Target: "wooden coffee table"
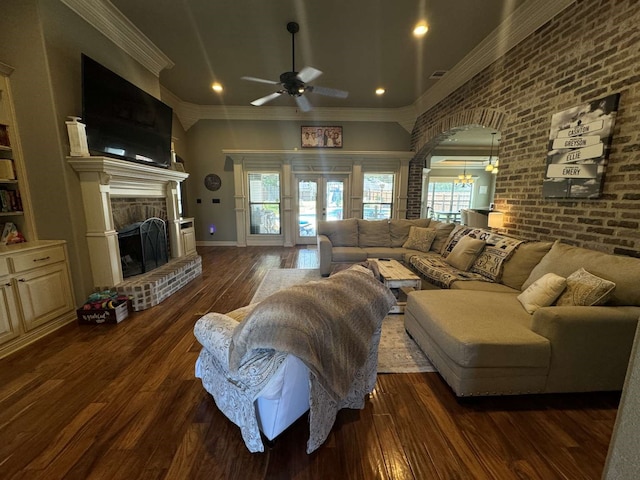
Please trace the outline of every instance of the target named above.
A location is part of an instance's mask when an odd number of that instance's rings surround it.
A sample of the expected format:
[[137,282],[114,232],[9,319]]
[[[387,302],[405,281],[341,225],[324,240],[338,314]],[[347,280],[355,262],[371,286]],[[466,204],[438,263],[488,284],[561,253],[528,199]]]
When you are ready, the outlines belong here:
[[396,295],[397,305],[393,306],[389,313],[403,313],[406,302],[406,295],[409,291],[421,289],[421,281],[420,277],[396,260],[390,259],[370,259],[377,262],[383,282]]

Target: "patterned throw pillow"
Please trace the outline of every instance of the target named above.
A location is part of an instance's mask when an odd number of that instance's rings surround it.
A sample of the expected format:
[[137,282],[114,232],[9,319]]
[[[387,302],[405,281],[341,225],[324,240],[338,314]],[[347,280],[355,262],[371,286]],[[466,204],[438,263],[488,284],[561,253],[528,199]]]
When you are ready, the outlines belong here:
[[591,306],[604,304],[612,294],[616,286],[614,282],[609,281],[594,275],[590,273],[583,268],[581,268],[566,278],[567,288],[557,300],[556,305],[561,306]]
[[436,230],[433,228],[426,228],[411,226],[410,229],[407,241],[403,244],[403,248],[412,249],[424,252],[428,252],[436,236]]
[[532,284],[517,297],[520,302],[528,313],[533,314],[538,308],[549,306],[556,300],[566,287],[566,279],[558,275],[551,273],[547,273]]

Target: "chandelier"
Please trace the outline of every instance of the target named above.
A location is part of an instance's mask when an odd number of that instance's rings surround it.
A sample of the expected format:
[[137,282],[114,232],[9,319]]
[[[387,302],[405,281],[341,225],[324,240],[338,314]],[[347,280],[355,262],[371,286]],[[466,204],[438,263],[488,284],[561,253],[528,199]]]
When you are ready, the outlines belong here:
[[498,148],[497,157],[495,161],[496,162],[492,164],[493,147],[494,143],[495,136],[497,132],[492,132],[492,138],[490,155],[489,162],[486,166],[485,169],[486,172],[491,172],[492,174],[496,174],[498,173],[499,161],[499,142],[498,144]]
[[471,186],[474,182],[474,179],[473,179],[471,174],[467,174],[466,171],[466,160],[465,160],[463,173],[458,175],[458,176],[454,181],[455,184],[459,184],[463,187]]

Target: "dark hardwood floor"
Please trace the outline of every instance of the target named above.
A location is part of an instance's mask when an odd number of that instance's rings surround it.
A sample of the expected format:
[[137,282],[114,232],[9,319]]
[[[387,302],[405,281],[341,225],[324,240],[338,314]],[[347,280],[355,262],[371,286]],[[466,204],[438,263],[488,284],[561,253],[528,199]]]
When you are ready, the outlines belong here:
[[238,428],[221,414],[194,374],[194,364],[200,348],[191,331],[197,318],[208,311],[226,312],[248,303],[269,268],[314,267],[316,251],[296,248],[264,248],[202,247],[203,275],[157,307],[135,314],[118,325],[84,326],[71,324],[0,362],[0,477],[4,479],[294,479],[599,479],[603,470],[620,394],[609,393],[457,399],[437,373],[379,375],[377,386],[363,410],[342,410],[327,442],[311,456],[305,453],[308,428],[305,416],[284,433],[272,448],[261,454],[250,454],[245,448]]

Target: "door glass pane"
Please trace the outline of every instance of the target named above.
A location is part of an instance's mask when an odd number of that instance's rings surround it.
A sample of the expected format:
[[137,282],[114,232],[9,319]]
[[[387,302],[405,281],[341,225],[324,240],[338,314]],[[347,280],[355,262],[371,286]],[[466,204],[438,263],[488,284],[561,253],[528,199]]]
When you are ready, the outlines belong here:
[[248,173],[249,182],[250,234],[280,234],[280,182],[278,173]]
[[340,180],[330,180],[326,182],[326,220],[340,220],[344,218],[344,183]]
[[299,211],[298,215],[299,231],[300,237],[316,237],[317,213],[317,200],[318,186],[316,181],[300,180],[298,183],[298,201]]

